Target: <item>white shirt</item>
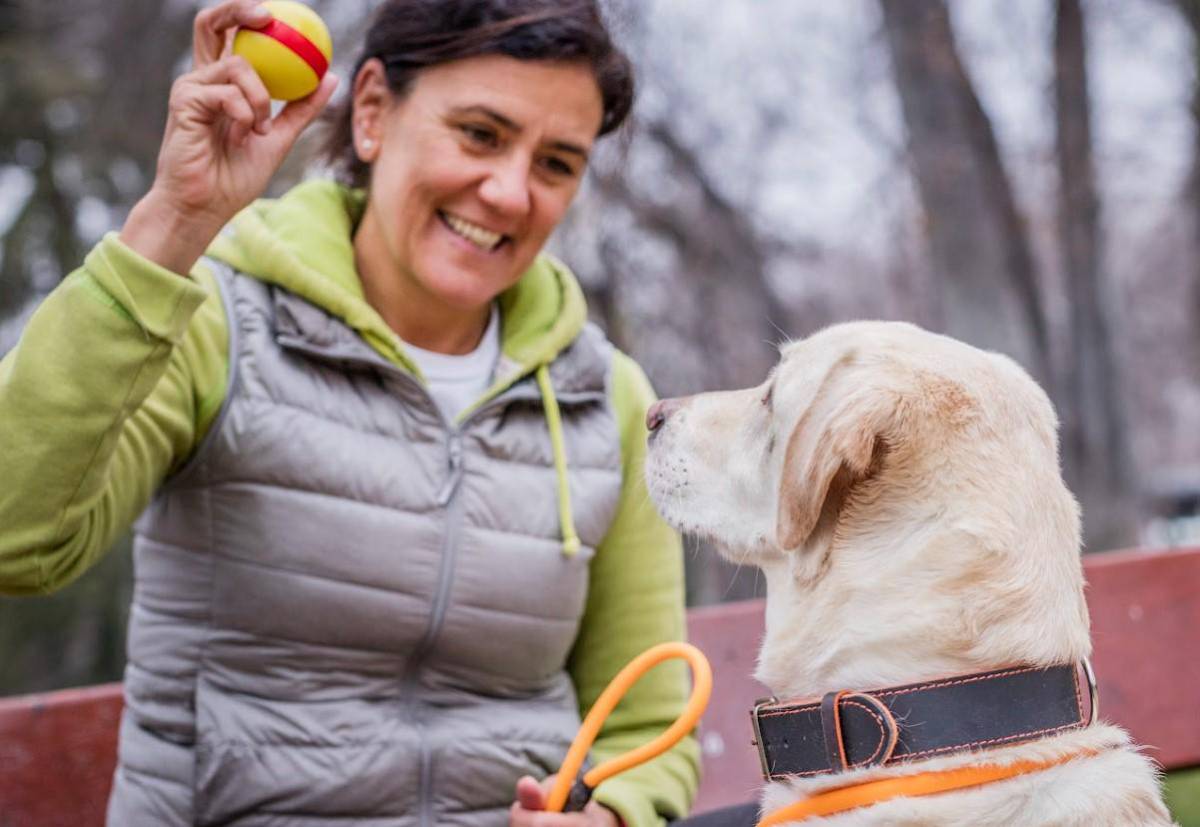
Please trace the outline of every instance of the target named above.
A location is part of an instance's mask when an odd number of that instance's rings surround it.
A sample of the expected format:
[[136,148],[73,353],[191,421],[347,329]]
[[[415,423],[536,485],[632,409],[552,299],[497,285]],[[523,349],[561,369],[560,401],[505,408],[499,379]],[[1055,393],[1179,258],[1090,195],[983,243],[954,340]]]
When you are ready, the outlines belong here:
[[493,302],[487,327],[477,348],[467,354],[455,355],[434,352],[420,348],[406,342],[406,352],[419,367],[427,382],[427,389],[448,421],[453,421],[458,414],[479,398],[490,385],[500,353],[500,327],[498,306]]

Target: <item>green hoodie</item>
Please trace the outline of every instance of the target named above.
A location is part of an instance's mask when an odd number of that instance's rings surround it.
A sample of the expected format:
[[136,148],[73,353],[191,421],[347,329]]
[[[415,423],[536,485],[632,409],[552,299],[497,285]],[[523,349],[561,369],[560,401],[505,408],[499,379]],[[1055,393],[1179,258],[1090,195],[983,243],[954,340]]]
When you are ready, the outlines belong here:
[[[134,521],[169,474],[188,460],[214,421],[224,399],[229,366],[228,323],[211,271],[201,262],[184,278],[143,258],[109,234],[33,315],[18,346],[0,361],[0,544],[0,594],[39,594],[59,589],[87,570]],[[683,637],[681,552],[678,537],[654,514],[641,474],[646,435],[643,417],[654,395],[643,373],[627,356],[615,354],[610,394],[621,430],[624,483],[616,516],[593,561],[587,605],[569,667],[584,714],[616,671],[650,645]],[[387,360],[419,376],[402,343],[364,299],[353,258],[352,233],[364,206],[363,194],[324,180],[300,185],[280,200],[259,200],[233,220],[237,231],[217,238],[208,253],[240,270],[281,286],[340,317]],[[503,324],[502,357],[496,382],[477,405],[521,377],[540,370],[577,336],[587,317],[581,290],[565,266],[541,255],[517,285],[500,297]],[[595,795],[632,825],[649,825],[684,814],[697,785],[698,746],[689,738],[666,755],[602,784]],[[664,715],[681,711],[687,689],[682,669],[659,668],[638,684],[607,722],[592,751],[598,762],[653,738]],[[567,553],[574,539],[565,484],[559,486]],[[648,708],[639,698],[660,697],[674,685],[675,709]],[[546,412],[556,439],[556,410],[551,402]]]

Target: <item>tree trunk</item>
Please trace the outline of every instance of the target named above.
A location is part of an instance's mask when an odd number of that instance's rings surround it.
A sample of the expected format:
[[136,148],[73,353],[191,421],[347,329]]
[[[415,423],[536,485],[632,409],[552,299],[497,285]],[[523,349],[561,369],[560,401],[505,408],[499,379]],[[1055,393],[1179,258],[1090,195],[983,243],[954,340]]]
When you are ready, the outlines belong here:
[[1130,449],[1119,396],[1119,373],[1111,343],[1108,293],[1101,253],[1100,207],[1094,175],[1085,25],[1080,0],[1057,0],[1054,47],[1057,163],[1059,174],[1059,237],[1066,283],[1069,330],[1069,368],[1063,382],[1063,458],[1068,480],[1083,505],[1085,545],[1097,549],[1126,546],[1135,539],[1136,527],[1132,496]]
[[[585,281],[592,310],[601,312],[611,339],[644,367],[662,396],[669,396],[761,383],[779,356],[772,344],[783,335],[771,318],[779,311],[766,281],[764,248],[743,212],[720,193],[698,154],[681,141],[670,122],[643,119],[634,124],[628,153],[650,150],[659,165],[651,182],[632,174],[628,156],[598,158],[591,171],[595,197],[571,218],[564,239],[567,250],[586,245],[598,247],[601,273]],[[696,605],[761,595],[761,581],[755,567],[735,567],[720,558],[707,542],[688,539],[687,565],[689,603]],[[671,199],[661,198],[659,181],[669,181],[676,190]]]
[[[642,192],[637,182],[629,180],[624,164],[609,164],[595,170],[595,181],[608,209],[626,209],[638,228],[668,245],[677,257],[670,273],[645,272],[626,259],[627,250],[606,244],[607,311],[615,317],[607,320],[617,343],[646,365],[663,393],[674,395],[755,384],[763,380],[779,354],[770,344],[781,335],[771,319],[777,310],[765,279],[764,252],[753,230],[738,208],[721,196],[707,176],[698,157],[675,136],[668,124],[641,124],[635,140],[653,142],[668,166],[659,174],[687,189],[687,196],[664,204]],[[631,308],[620,299],[634,295],[634,284],[654,277],[669,282],[667,300],[650,307]],[[699,355],[697,369],[690,371],[663,355],[674,349],[661,340],[669,332],[685,341],[687,349]],[[637,331],[623,317],[637,315]]]
[[1048,382],[1047,334],[1032,253],[987,114],[982,107],[958,54],[947,8],[941,0],[879,0],[907,133],[910,161],[923,209],[935,283],[939,288],[941,305],[936,314],[947,333],[977,346],[1006,353],[1015,358],[1041,382]]
[[1193,40],[1193,83],[1190,109],[1193,123],[1191,168],[1188,176],[1184,195],[1191,233],[1192,247],[1192,260],[1197,269],[1192,298],[1192,316],[1197,321],[1190,341],[1193,365],[1200,364],[1200,0],[1176,0],[1179,9],[1192,34]]

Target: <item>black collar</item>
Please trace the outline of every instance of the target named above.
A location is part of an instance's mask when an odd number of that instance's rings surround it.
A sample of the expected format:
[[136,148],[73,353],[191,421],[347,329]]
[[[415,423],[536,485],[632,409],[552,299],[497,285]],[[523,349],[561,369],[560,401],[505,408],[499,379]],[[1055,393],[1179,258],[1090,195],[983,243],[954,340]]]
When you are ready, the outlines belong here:
[[863,692],[848,690],[829,692],[819,701],[781,702],[774,698],[759,702],[751,713],[764,775],[767,780],[828,775],[856,768],[887,765],[961,751],[1023,743],[1089,725],[1096,718],[1097,696],[1090,665],[1086,662],[1044,668],[1021,666]]

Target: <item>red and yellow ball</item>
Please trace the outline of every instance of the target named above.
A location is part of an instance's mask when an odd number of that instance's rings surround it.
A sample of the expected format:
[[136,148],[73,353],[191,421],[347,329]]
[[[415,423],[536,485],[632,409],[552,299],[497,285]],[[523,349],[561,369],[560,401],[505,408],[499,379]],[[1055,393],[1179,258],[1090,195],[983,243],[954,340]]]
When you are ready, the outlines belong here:
[[272,21],[262,29],[240,28],[235,35],[232,50],[249,62],[262,80],[270,96],[276,100],[290,101],[304,97],[316,90],[332,59],[332,43],[328,29],[313,9],[295,0],[267,0],[263,4],[272,14]]

